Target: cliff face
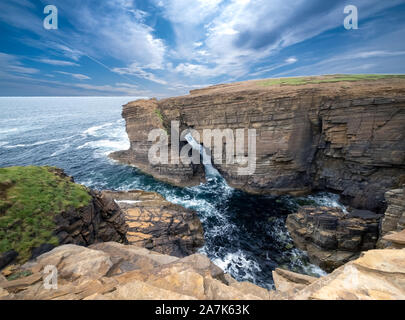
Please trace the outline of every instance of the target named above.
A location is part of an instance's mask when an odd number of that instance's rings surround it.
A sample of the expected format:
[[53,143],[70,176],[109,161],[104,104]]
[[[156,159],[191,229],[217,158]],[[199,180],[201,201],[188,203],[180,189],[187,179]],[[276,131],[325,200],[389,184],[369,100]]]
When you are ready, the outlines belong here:
[[[405,79],[399,78],[372,80],[361,80],[354,82],[332,82],[332,78],[318,77],[298,85],[269,84],[264,81],[252,81],[227,85],[221,85],[193,91],[187,96],[166,99],[159,101],[153,100],[132,102],[124,106],[123,116],[126,120],[131,147],[129,151],[113,154],[113,158],[135,165],[159,178],[177,184],[193,184],[201,179],[201,166],[168,165],[152,166],[147,161],[148,146],[147,136],[151,128],[169,128],[171,121],[178,120],[181,128],[192,128],[201,134],[204,129],[256,129],[257,157],[256,171],[253,175],[245,176],[238,175],[239,164],[214,164],[230,185],[250,192],[280,194],[300,194],[309,192],[314,189],[326,189],[340,193],[353,207],[380,211],[384,206],[384,193],[400,184],[405,177]],[[249,151],[245,142],[245,152]]]
[[369,211],[363,210],[353,210],[351,213],[347,214],[337,208],[319,207],[308,207],[301,207],[297,213],[291,214],[287,217],[286,224],[287,228],[297,247],[307,252],[311,262],[330,272],[351,260],[357,258],[362,251],[366,251],[374,248],[378,239],[379,223],[381,216]]
[[387,209],[381,224],[380,238],[377,246],[381,248],[390,247],[398,247],[403,248],[405,245],[405,188],[391,190],[385,193],[385,197],[387,202]]

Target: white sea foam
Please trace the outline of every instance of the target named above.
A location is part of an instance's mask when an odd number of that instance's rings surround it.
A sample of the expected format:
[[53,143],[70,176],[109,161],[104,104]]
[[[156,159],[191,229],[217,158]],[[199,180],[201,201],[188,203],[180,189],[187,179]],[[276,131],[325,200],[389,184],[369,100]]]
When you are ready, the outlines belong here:
[[109,122],[104,124],[91,127],[84,131],[83,134],[93,136],[100,136],[99,131],[107,127],[111,127],[114,123],[113,122]]
[[14,132],[18,132],[20,130],[17,128],[11,128],[9,129],[4,129],[0,130],[0,134],[2,134]]
[[242,277],[243,280],[251,281],[255,280],[253,276],[254,272],[261,272],[262,270],[257,262],[251,259],[247,258],[243,251],[237,250],[236,252],[228,253],[222,258],[216,258],[211,261],[223,270],[228,273],[234,274],[238,274],[240,270],[244,270],[244,274]]
[[302,258],[303,252],[298,249],[295,248],[288,253],[292,255],[291,256],[290,260],[295,262],[295,264],[300,266],[300,267],[306,275],[307,274],[314,276],[318,276],[319,277],[327,275],[327,273],[318,266],[315,265],[310,263],[305,264],[302,262]]
[[53,157],[59,155],[65,151],[71,146],[69,145],[71,144],[67,143],[63,145],[62,148],[61,148],[53,153],[52,155],[51,153],[51,157]]
[[61,138],[57,139],[54,139],[39,141],[29,144],[21,144],[5,146],[5,148],[10,149],[19,148],[36,146],[41,145],[48,144],[50,143],[63,141],[69,139],[73,137],[74,136],[70,136],[68,137]]
[[317,205],[322,206],[338,208],[340,208],[343,212],[348,213],[347,209],[344,205],[340,203],[340,199],[339,195],[331,193],[323,192],[317,194],[308,196],[307,198],[314,201]]
[[134,200],[114,200],[117,204],[121,203],[130,204],[134,204],[142,202],[143,201],[137,200],[138,201]]
[[93,141],[87,142],[81,146],[77,147],[77,149],[90,148],[97,149],[101,149],[107,152],[107,153],[120,150],[124,150],[129,148],[129,142],[125,141],[105,140],[96,140],[98,141]]
[[114,122],[110,122],[95,126],[89,128],[83,132],[82,136],[89,136],[99,138],[99,140],[88,141],[75,149],[79,149],[88,148],[95,149],[94,156],[96,158],[104,157],[112,152],[116,151],[129,149],[130,143],[126,132],[123,123],[124,123],[123,118],[119,120]]

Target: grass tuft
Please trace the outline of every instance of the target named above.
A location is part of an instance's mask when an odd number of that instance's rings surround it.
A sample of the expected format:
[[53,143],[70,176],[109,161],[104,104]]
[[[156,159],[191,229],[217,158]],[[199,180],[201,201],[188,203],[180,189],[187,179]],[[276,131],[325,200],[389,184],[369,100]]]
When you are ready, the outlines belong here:
[[55,167],[44,167],[28,166],[26,167],[16,167],[0,168],[0,254],[13,249],[19,253],[19,262],[25,262],[31,257],[31,249],[45,243],[58,245],[58,239],[52,234],[55,229],[54,216],[70,208],[77,209],[90,204],[91,197],[85,187],[71,182],[69,177],[61,176]]
[[321,78],[319,77],[299,77],[291,78],[269,79],[258,83],[263,86],[284,85],[297,85],[314,84],[327,83],[348,82],[352,82],[368,80],[373,81],[373,80],[390,79],[405,79],[405,75],[389,75],[367,74],[355,74],[351,75],[335,75],[325,76]]

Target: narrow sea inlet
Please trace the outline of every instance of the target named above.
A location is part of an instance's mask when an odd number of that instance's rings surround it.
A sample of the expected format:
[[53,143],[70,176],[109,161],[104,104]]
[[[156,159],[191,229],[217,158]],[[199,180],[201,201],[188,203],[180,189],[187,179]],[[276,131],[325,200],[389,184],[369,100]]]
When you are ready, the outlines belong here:
[[[195,210],[203,223],[206,244],[199,251],[207,255],[212,261],[239,281],[250,281],[266,288],[273,288],[272,271],[279,266],[298,272],[313,275],[325,274],[322,270],[308,262],[306,255],[295,247],[285,227],[285,219],[295,208],[295,199],[286,197],[276,198],[268,196],[255,196],[229,187],[223,178],[217,174],[209,176],[206,183],[193,187],[181,188],[160,182],[134,168],[116,163],[107,157],[110,152],[129,149],[129,143],[125,128],[125,123],[121,116],[122,105],[138,97],[34,97],[14,98],[0,97],[0,167],[34,165],[48,165],[60,167],[77,182],[96,189],[127,190],[137,189],[158,192],[171,202]],[[325,201],[334,206],[339,205],[331,195],[322,194],[312,197],[313,201],[320,203]]]

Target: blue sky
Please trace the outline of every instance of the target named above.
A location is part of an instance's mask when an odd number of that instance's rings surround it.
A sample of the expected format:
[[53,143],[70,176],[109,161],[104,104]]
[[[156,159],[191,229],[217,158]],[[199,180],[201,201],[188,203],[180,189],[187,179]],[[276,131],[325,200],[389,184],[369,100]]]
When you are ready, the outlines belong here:
[[[149,97],[163,97],[184,94],[193,89],[213,84],[263,78],[342,73],[405,73],[405,0],[351,0],[347,1],[319,0],[64,0],[1,0],[0,5],[0,96],[36,96],[125,95]],[[43,27],[44,7],[50,3],[58,8],[58,30],[48,30]],[[354,5],[358,8],[359,30],[346,30],[342,24],[347,15],[343,13],[345,5]]]

